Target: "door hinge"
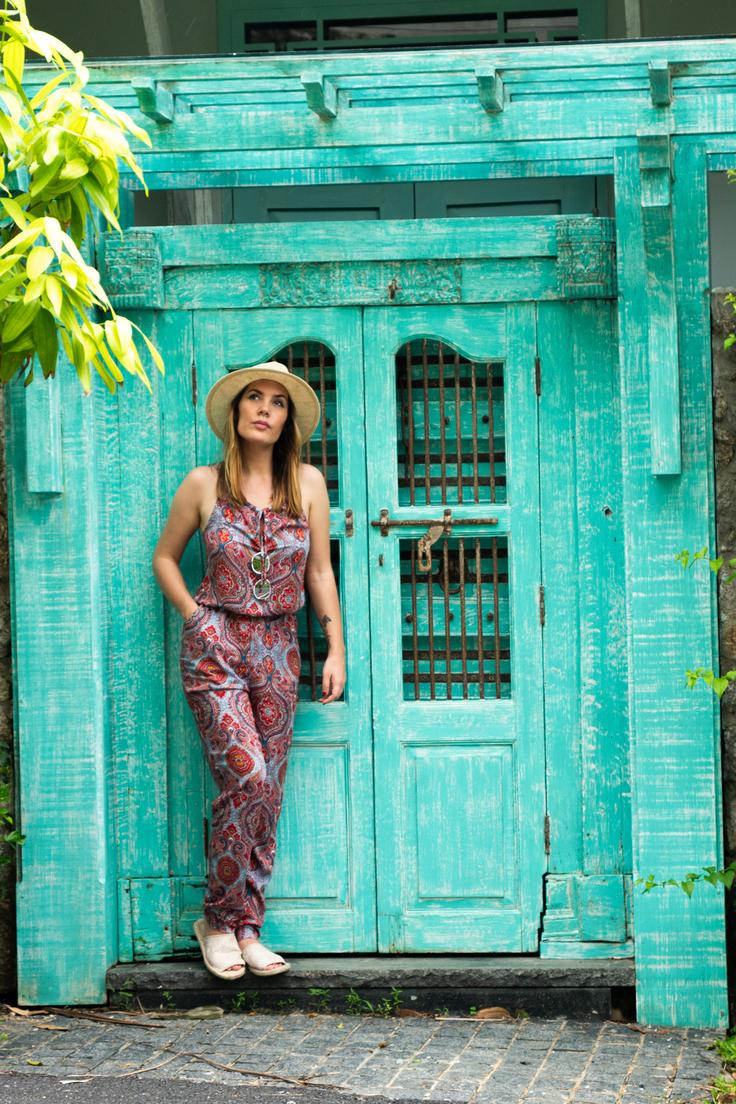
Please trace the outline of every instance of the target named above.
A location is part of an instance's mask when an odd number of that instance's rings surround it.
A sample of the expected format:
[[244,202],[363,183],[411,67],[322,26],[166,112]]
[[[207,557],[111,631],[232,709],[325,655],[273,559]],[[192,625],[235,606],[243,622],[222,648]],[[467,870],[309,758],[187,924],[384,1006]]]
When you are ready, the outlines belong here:
[[539,609],[540,623],[543,627],[545,623],[545,597],[544,584],[539,584]]
[[549,815],[546,814],[544,820],[544,844],[545,854],[549,855],[551,850],[550,845],[550,820]]
[[534,364],[535,368],[535,392],[538,397],[541,393],[541,359],[539,355],[536,355]]
[[193,358],[191,366],[191,378],[192,400],[193,405],[197,406],[197,373],[195,360]]

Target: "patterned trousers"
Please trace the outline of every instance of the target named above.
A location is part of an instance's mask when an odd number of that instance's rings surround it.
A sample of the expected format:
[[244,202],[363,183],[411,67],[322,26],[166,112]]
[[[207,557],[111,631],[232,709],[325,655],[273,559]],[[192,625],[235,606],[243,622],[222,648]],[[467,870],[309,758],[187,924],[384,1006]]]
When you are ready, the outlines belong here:
[[182,625],[180,668],[185,696],[195,719],[212,775],[220,792],[213,802],[208,859],[208,882],[202,910],[209,926],[220,931],[234,931],[238,940],[259,936],[265,913],[265,890],[273,869],[277,831],[298,694],[300,656],[294,612],[271,618],[242,616],[218,607],[200,606]]

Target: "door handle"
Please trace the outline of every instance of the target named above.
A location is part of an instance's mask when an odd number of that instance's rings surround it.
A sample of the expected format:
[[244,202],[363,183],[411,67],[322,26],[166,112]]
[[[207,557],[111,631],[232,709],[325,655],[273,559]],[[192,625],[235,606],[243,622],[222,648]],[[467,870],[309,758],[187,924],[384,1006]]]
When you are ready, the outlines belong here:
[[419,555],[417,567],[420,572],[429,572],[431,569],[431,547],[445,531],[445,527],[442,523],[431,526],[418,540],[418,551]]

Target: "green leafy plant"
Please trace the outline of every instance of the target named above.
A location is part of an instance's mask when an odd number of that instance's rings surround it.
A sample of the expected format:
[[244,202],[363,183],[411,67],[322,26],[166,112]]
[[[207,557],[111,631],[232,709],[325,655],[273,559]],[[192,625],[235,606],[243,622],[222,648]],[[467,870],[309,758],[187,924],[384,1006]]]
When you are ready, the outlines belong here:
[[372,1003],[359,995],[352,986],[345,998],[345,1003],[347,1012],[352,1015],[357,1015],[368,1012],[373,1012],[374,1010]]
[[[124,381],[123,369],[152,389],[132,334],[136,329],[160,372],[165,371],[161,356],[140,328],[114,311],[100,281],[99,271],[85,261],[81,251],[91,220],[98,218],[119,231],[119,160],[125,163],[146,186],[125,134],[130,134],[150,146],[150,137],[125,113],[84,91],[89,78],[82,56],[55,37],[31,26],[26,13],[25,0],[6,0],[0,15],[0,52],[2,59],[0,86],[0,276],[0,382],[7,382],[22,372],[26,386],[33,381],[33,355],[37,355],[45,379],[55,374],[60,340],[86,394],[90,392],[93,367],[111,392]],[[41,56],[51,69],[51,77],[31,98],[22,84],[27,54]],[[104,321],[96,320],[100,313],[110,314]]]
[[244,1011],[251,1012],[255,1011],[259,1003],[260,997],[257,990],[238,990],[230,999],[230,1010],[234,1012],[240,1012]]
[[[20,833],[15,827],[11,786],[11,748],[6,744],[0,744],[0,841],[4,846],[0,847],[0,866],[10,865],[14,860],[16,847],[22,846],[25,842],[26,836]],[[6,882],[3,878],[0,882],[0,900],[6,900],[9,894]]]
[[375,1005],[367,999],[360,996],[352,986],[345,999],[346,1008],[349,1014],[355,1015],[364,1014],[377,1014],[385,1017],[394,1014],[401,1006],[401,990],[395,987],[391,988],[390,995],[379,999]]
[[392,986],[391,991],[389,996],[382,998],[376,1003],[375,1012],[380,1015],[386,1017],[393,1015],[400,1009],[402,1004],[401,997],[402,990]]
[[314,1011],[327,1011],[329,1008],[330,991],[328,989],[319,987],[310,987],[308,991],[312,999],[310,1005]]

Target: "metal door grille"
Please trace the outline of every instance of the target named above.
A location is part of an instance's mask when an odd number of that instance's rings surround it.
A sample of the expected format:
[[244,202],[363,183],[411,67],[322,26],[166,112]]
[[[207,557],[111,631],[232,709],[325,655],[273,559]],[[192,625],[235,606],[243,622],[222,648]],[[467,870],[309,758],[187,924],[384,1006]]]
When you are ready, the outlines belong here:
[[436,339],[421,337],[406,343],[396,355],[398,492],[399,505],[429,504],[498,503],[506,501],[504,422],[504,380],[502,362],[474,362]]
[[304,461],[318,467],[325,478],[331,506],[338,506],[340,498],[336,414],[335,360],[333,352],[325,345],[314,341],[300,341],[284,346],[274,354],[274,359],[286,364],[291,372],[303,379],[312,386],[320,399],[322,416],[314,435],[305,445],[302,453]]
[[404,700],[510,698],[510,649],[508,581],[508,538],[504,536],[445,536],[432,546],[431,572],[420,572],[417,539],[399,539],[402,613],[403,692]]

